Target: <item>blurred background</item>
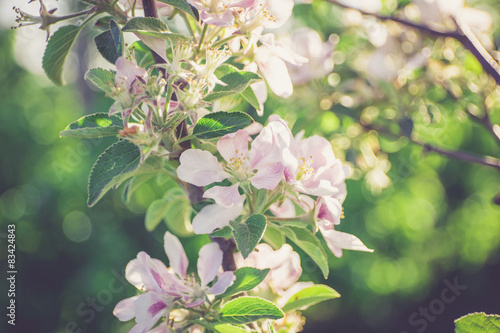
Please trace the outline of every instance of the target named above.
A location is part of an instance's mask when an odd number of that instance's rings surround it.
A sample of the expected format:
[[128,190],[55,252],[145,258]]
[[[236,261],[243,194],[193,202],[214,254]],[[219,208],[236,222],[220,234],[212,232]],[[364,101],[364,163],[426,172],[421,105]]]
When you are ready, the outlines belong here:
[[[289,68],[296,86],[293,96],[285,100],[270,95],[262,118],[250,106],[240,105],[263,124],[272,112],[288,120],[294,133],[321,134],[331,141],[337,156],[351,168],[344,218],[338,230],[356,234],[374,253],[344,251],[343,258],[328,257],[332,268],[328,281],[324,281],[317,267],[302,253],[303,279],[329,284],[343,296],[306,310],[307,321],[303,332],[453,332],[453,319],[474,311],[500,314],[500,206],[493,203],[500,190],[500,173],[495,168],[442,157],[413,143],[406,136],[443,148],[500,157],[499,140],[475,119],[487,110],[492,124],[500,124],[500,89],[483,71],[477,60],[454,39],[434,37],[392,22],[383,22],[323,1],[295,4],[293,21],[281,30],[282,40],[312,59],[305,70]],[[86,28],[78,40],[66,66],[67,87],[56,87],[43,76],[40,65],[46,34],[33,26],[12,31],[8,28],[15,24],[11,0],[1,4],[0,59],[0,238],[2,270],[6,265],[7,224],[16,224],[17,286],[17,313],[15,331],[2,319],[3,332],[127,332],[131,323],[122,324],[111,314],[116,302],[133,294],[135,289],[122,278],[125,266],[140,250],[165,261],[161,238],[168,227],[163,223],[150,233],[144,228],[144,214],[149,203],[163,196],[162,183],[152,179],[135,192],[128,207],[121,201],[121,188],[108,194],[93,209],[86,206],[88,173],[100,153],[117,139],[87,139],[59,138],[58,133],[70,122],[87,113],[106,112],[113,101],[96,91],[82,79],[86,69],[100,65],[92,39],[96,32]],[[444,2],[446,6],[431,7],[442,1],[349,1],[364,10],[402,17],[417,22],[429,22],[440,29],[454,28],[445,11],[453,5],[489,50],[500,49],[500,4],[494,0]],[[183,239],[192,265],[207,236],[191,236],[184,230],[176,230]],[[0,299],[6,299],[7,282],[2,278]],[[46,3],[64,10],[65,1]],[[27,10],[34,14],[39,9],[34,2]],[[450,294],[450,285],[458,286]]]

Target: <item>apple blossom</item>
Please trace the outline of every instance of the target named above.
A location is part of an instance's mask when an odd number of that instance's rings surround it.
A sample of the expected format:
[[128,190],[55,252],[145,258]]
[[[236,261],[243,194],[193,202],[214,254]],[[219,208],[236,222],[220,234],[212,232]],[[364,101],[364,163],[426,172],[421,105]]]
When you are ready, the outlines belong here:
[[[160,261],[152,258],[145,252],[141,252],[126,266],[125,278],[138,289],[146,293],[126,299],[117,304],[113,312],[121,321],[127,321],[135,317],[137,325],[129,332],[145,332],[149,330],[164,316],[168,318],[170,310],[174,308],[194,308],[206,303],[208,295],[217,295],[223,293],[233,282],[235,278],[234,273],[229,271],[218,274],[222,261],[223,254],[217,243],[210,243],[205,245],[200,249],[197,269],[200,282],[196,280],[194,275],[187,275],[188,260],[181,243],[172,233],[166,232],[164,236],[164,249],[172,267],[168,268]],[[217,279],[212,286],[207,285]]]

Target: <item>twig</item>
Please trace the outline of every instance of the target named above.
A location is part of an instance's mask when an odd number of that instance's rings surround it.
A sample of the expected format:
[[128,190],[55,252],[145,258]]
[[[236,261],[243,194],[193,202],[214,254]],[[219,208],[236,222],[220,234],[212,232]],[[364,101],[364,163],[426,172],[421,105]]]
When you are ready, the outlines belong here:
[[423,24],[416,23],[405,19],[392,16],[387,16],[369,12],[346,5],[335,0],[326,0],[329,2],[343,8],[356,10],[365,15],[372,16],[380,20],[391,21],[416,29],[438,37],[449,37],[457,40],[468,50],[473,54],[480,63],[485,71],[488,74],[495,79],[496,83],[500,85],[500,67],[498,64],[473,33],[468,26],[453,17],[456,24],[456,30],[452,31],[439,30],[439,29]]

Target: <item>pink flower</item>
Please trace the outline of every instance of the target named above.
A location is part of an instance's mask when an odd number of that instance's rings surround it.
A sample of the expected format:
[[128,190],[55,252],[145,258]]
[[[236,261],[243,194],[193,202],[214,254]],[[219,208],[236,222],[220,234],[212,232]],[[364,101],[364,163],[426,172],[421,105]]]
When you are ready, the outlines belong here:
[[[222,261],[223,254],[217,243],[206,244],[200,249],[197,267],[201,283],[195,279],[194,275],[187,275],[188,260],[181,243],[175,236],[168,232],[164,235],[164,248],[171,266],[169,270],[160,260],[150,258],[146,252],[141,252],[127,265],[125,273],[126,279],[138,289],[144,291],[144,294],[125,299],[118,303],[113,312],[121,321],[127,321],[135,318],[136,324],[130,332],[147,332],[164,316],[168,317],[172,305],[180,303],[184,308],[192,308],[202,305],[207,299],[207,295],[217,295],[223,293],[234,281],[235,277],[232,272],[225,272],[218,274]],[[207,285],[217,278],[217,280],[211,287]]]
[[182,180],[197,186],[204,186],[227,179],[231,180],[232,186],[213,186],[204,193],[204,197],[213,199],[216,203],[204,207],[193,220],[193,228],[196,233],[209,233],[217,228],[221,228],[227,225],[241,214],[245,197],[239,193],[239,187],[242,182],[249,181],[255,188],[273,190],[283,178],[284,167],[279,156],[272,155],[279,147],[273,145],[274,140],[268,128],[264,127],[251,146],[251,150],[248,149],[250,137],[247,131],[243,130],[223,136],[217,143],[218,151],[226,162],[223,167],[218,161],[216,157],[207,151],[192,149],[185,151],[180,157],[180,165],[177,170],[178,177]]
[[200,11],[200,17],[203,22],[210,25],[214,25],[224,27],[231,27],[234,23],[233,9],[237,8],[246,8],[252,5],[256,0],[187,0],[188,3]]
[[339,258],[342,257],[342,249],[369,252],[375,251],[366,247],[359,238],[351,234],[346,233],[337,231],[332,228],[328,229],[320,226],[320,230],[329,248],[335,256]]

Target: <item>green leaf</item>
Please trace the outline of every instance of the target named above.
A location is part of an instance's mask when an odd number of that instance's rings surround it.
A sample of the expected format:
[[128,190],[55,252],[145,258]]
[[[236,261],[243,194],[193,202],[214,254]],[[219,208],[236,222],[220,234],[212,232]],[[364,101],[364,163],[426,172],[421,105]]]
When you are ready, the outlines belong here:
[[60,137],[76,137],[93,138],[117,135],[119,130],[123,128],[123,121],[119,117],[115,116],[110,117],[107,113],[94,113],[96,114],[87,115],[68,125],[64,130],[60,132]]
[[327,276],[328,278],[329,270],[328,263],[326,254],[318,238],[309,229],[305,228],[301,228],[296,226],[289,226],[280,227],[281,231],[293,242],[307,254],[318,266],[321,270],[326,280]]
[[243,258],[247,258],[260,241],[266,229],[267,222],[265,216],[258,214],[254,214],[247,219],[244,223],[236,222],[230,223],[233,230],[233,236],[235,240],[237,246],[243,257]]
[[146,212],[145,219],[145,226],[147,231],[153,231],[158,225],[165,216],[167,212],[169,203],[165,199],[160,199],[152,202],[148,208]]
[[315,285],[310,287],[303,289],[296,293],[292,296],[290,298],[283,308],[283,312],[288,312],[294,310],[305,308],[323,301],[340,297],[339,293],[333,289],[325,285]]
[[65,84],[62,77],[64,63],[75,40],[83,26],[69,25],[59,28],[50,38],[45,49],[42,62],[42,66],[48,78],[53,81],[57,85],[63,85]]
[[143,184],[150,179],[156,176],[154,173],[146,173],[138,175],[137,175],[131,178],[124,186],[122,195],[122,199],[125,204],[127,204],[130,200],[134,192]]
[[257,110],[261,109],[260,108],[260,104],[253,90],[250,86],[247,86],[240,94],[251,106]]
[[263,239],[266,243],[272,246],[276,250],[282,247],[282,246],[285,242],[285,237],[281,231],[280,230],[280,229],[271,224],[272,225],[268,225],[264,234]]
[[105,59],[111,63],[115,65],[116,60],[123,55],[123,37],[122,33],[120,29],[114,20],[110,20],[109,25],[110,29],[98,35],[94,39],[94,41],[98,50]]
[[[169,230],[176,235],[184,237],[192,234],[191,218],[192,210],[189,199],[185,196],[182,191],[176,195],[178,196],[175,197],[168,203],[164,220]],[[175,188],[170,192],[174,197],[173,193],[181,189]]]
[[229,239],[232,235],[232,231],[231,227],[227,226],[224,227],[215,231],[210,234],[210,237],[217,237]]
[[193,9],[186,1],[182,0],[158,0],[158,1],[163,3],[168,4],[180,10],[181,10],[190,15],[196,19],[199,20],[198,14],[194,12]]
[[225,292],[217,297],[224,297],[233,295],[240,292],[247,291],[251,290],[256,287],[264,280],[268,273],[269,273],[270,269],[265,269],[261,270],[256,268],[250,267],[243,267],[233,272],[236,278],[233,284],[227,288]]
[[462,317],[455,320],[455,333],[489,333],[500,332],[500,315],[488,315],[483,312],[479,313],[472,313]]
[[157,37],[167,37],[173,41],[189,41],[191,38],[178,33],[171,32],[167,25],[162,21],[156,18],[146,17],[137,17],[129,20],[126,24],[122,29],[123,32],[130,32]]
[[134,144],[125,140],[121,140],[108,147],[100,156],[92,168],[89,179],[88,190],[88,203],[89,207],[95,205],[100,198],[111,188],[120,184],[127,179],[133,176],[140,164],[140,149]]
[[111,95],[113,93],[113,89],[115,78],[116,72],[99,68],[93,68],[88,70],[84,78],[90,81],[99,88],[104,91],[107,95]]
[[227,134],[235,132],[252,124],[253,120],[250,116],[242,112],[232,112],[218,111],[220,112],[209,113],[198,121],[193,130],[193,135],[201,139],[210,139],[220,137]]
[[257,297],[239,297],[225,304],[221,310],[221,321],[229,323],[242,324],[251,322],[262,319],[274,319],[272,320],[283,318],[284,314],[275,304],[267,300]]
[[252,72],[244,71],[237,71],[224,75],[220,80],[226,84],[226,86],[218,85],[214,88],[213,92],[206,96],[204,100],[208,102],[212,102],[218,99],[225,97],[243,92],[250,84],[261,80],[260,76]]

